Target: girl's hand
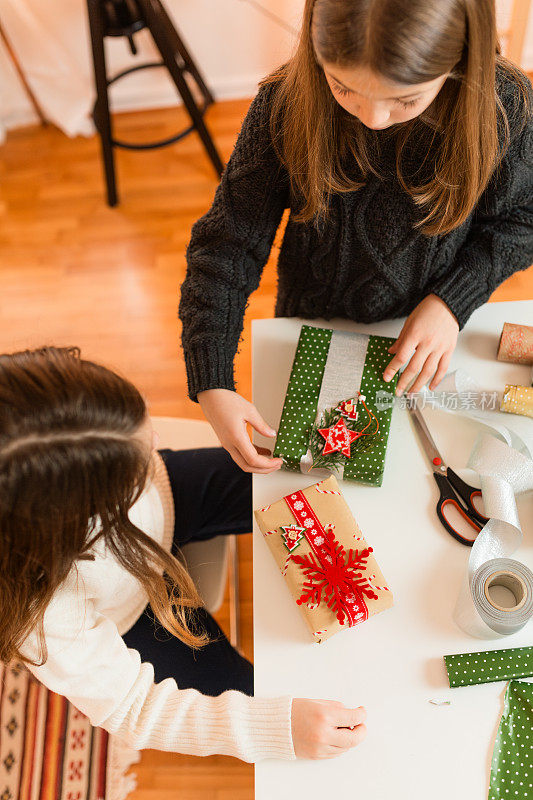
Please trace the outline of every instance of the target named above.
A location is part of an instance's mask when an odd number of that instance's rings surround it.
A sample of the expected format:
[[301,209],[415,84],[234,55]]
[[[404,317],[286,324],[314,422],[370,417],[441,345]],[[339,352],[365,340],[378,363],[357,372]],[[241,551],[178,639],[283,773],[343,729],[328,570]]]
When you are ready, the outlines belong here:
[[297,758],[321,759],[335,757],[358,745],[366,737],[366,728],[364,724],[366,713],[365,708],[348,709],[341,702],[295,698],[292,702],[292,713],[291,718],[293,746]]
[[282,464],[282,458],[270,458],[270,450],[254,446],[251,441],[247,431],[248,422],[258,433],[270,438],[275,437],[276,433],[262,418],[255,406],[233,391],[225,389],[211,389],[199,393],[197,398],[206,418],[210,423],[218,436],[222,445],[229,453],[238,466],[245,471],[266,474],[278,470]]
[[437,387],[447,371],[451,357],[456,345],[459,329],[458,322],[446,304],[434,294],[430,294],[419,303],[407,318],[398,338],[388,350],[394,355],[383,374],[384,381],[390,381],[402,365],[410,361],[398,380],[396,395],[401,396],[413,379],[417,376],[408,392],[417,393],[433,375],[429,388],[432,390]]

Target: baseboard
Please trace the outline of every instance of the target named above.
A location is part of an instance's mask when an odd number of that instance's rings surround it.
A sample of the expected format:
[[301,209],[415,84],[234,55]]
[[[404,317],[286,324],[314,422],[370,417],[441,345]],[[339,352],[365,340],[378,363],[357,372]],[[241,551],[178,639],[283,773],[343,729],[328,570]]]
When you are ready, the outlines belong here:
[[[118,112],[145,110],[168,107],[179,105],[181,101],[174,87],[162,74],[162,78],[151,81],[149,85],[130,88],[125,84],[121,86],[117,85],[111,96],[112,110]],[[217,82],[212,80],[209,84],[216,100],[223,100],[249,98],[256,94],[259,81],[263,78],[262,74],[250,76],[237,76]],[[25,126],[36,123],[38,119],[30,107],[25,106],[18,108],[13,108],[2,120],[2,126],[7,130]]]

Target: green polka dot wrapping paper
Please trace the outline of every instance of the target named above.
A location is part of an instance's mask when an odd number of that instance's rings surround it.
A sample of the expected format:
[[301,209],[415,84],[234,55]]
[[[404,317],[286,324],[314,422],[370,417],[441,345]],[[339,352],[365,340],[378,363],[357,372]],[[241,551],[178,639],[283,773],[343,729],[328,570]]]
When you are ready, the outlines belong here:
[[502,716],[495,743],[493,752],[488,800],[533,800],[533,683],[512,680],[509,684],[506,691]]
[[274,456],[282,458],[286,469],[305,472],[315,469],[327,469],[339,478],[376,486],[382,485],[397,377],[387,383],[381,377],[392,356],[387,350],[395,340],[389,337],[375,336],[303,325],[296,350],[275,445]]
[[533,647],[520,647],[444,656],[450,687],[454,688],[496,681],[500,681],[533,676]]

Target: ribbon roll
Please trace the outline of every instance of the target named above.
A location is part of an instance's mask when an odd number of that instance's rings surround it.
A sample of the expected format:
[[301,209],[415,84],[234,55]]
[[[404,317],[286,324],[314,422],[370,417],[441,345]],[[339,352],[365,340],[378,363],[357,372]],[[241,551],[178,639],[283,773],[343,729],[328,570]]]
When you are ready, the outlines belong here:
[[[481,602],[478,593],[478,583],[485,574],[484,567],[495,559],[508,559],[521,544],[522,534],[515,496],[533,489],[533,439],[524,439],[494,419],[494,413],[481,410],[454,412],[438,401],[438,394],[436,407],[474,419],[486,425],[492,431],[479,436],[470,455],[467,466],[479,474],[485,514],[489,519],[478,535],[472,547],[467,570],[454,612],[454,620],[466,633],[479,638],[497,638],[513,631],[503,628]],[[439,387],[440,392],[462,392],[466,391],[479,393],[479,389],[471,377],[465,372],[459,370],[445,376]],[[485,611],[480,612],[482,604]]]
[[[520,562],[512,559],[491,559],[478,568],[472,577],[471,588],[472,599],[478,615],[491,631],[503,635],[513,634],[521,630],[533,615],[533,574],[530,569]],[[496,587],[502,587],[510,591],[514,599],[514,606],[504,606],[495,601],[492,591]]]
[[454,616],[457,623],[464,631],[479,638],[493,638],[514,632],[514,628],[500,625],[477,593],[482,580],[488,577],[487,569],[494,559],[508,559],[521,544],[522,533],[514,495],[533,489],[533,460],[488,434],[483,434],[477,441],[466,465],[479,473],[485,513],[489,520],[478,535],[473,545],[469,560],[467,574],[457,602]]

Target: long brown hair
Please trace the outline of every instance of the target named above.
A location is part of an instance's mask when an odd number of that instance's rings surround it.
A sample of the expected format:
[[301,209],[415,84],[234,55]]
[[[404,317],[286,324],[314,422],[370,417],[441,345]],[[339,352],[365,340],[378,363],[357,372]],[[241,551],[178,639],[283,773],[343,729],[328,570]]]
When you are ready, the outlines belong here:
[[[473,210],[509,143],[509,127],[504,108],[496,93],[496,67],[497,63],[518,85],[527,106],[527,87],[521,72],[499,55],[493,0],[306,0],[299,43],[293,58],[264,81],[278,84],[273,100],[271,127],[275,146],[288,171],[294,196],[302,199],[297,221],[319,220],[326,215],[331,193],[353,191],[363,186],[370,174],[379,175],[376,156],[382,132],[369,129],[337,103],[326,81],[321,63],[334,64],[344,67],[365,66],[391,82],[407,85],[429,82],[445,74],[451,73],[430,107],[432,125],[425,124],[429,109],[419,117],[393,127],[396,139],[396,172],[400,183],[423,213],[417,225],[426,235],[445,234],[463,223]],[[435,157],[429,175],[407,176],[401,159],[408,143],[420,138],[423,129]],[[348,174],[346,162],[355,163],[358,175]]]
[[131,383],[103,366],[81,359],[78,349],[45,348],[0,356],[0,661],[7,662],[14,657],[25,660],[19,649],[30,631],[37,631],[41,664],[47,656],[43,632],[43,615],[54,593],[80,558],[92,557],[88,552],[96,540],[101,539],[118,562],[140,582],[161,625],[192,647],[205,645],[206,635],[194,630],[194,609],[202,605],[198,593],[184,566],[129,520],[128,513],[150,479],[151,455],[148,448],[137,435],[148,414],[141,394]]

